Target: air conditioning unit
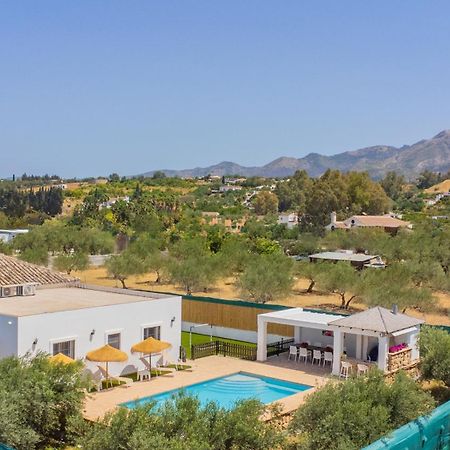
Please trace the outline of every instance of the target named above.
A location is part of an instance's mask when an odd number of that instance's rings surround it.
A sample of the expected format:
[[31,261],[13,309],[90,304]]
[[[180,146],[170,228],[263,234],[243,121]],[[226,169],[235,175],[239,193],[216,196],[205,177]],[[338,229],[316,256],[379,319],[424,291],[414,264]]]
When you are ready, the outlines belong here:
[[4,297],[10,297],[15,295],[16,294],[16,290],[15,287],[2,287],[1,290],[1,296]]
[[26,296],[30,296],[35,295],[35,285],[23,285],[22,288],[22,294],[20,295]]

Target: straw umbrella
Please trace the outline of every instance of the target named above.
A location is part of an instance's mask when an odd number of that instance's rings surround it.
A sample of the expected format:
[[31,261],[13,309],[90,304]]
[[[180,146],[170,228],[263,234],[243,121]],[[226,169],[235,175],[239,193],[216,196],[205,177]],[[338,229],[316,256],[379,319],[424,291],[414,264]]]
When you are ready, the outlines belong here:
[[152,354],[162,353],[161,352],[172,347],[170,343],[158,340],[152,337],[150,337],[136,344],[131,347],[131,352],[136,353],[141,353],[149,355],[149,364],[150,368],[149,372],[151,378],[151,358]]
[[57,364],[62,364],[66,365],[71,364],[75,362],[75,360],[68,356],[64,354],[60,353],[56,354],[56,355],[49,357],[49,361],[52,363]]
[[113,347],[107,344],[86,354],[86,359],[90,361],[99,362],[106,362],[106,384],[109,378],[108,366],[109,362],[123,362],[128,359],[128,355],[124,352]]

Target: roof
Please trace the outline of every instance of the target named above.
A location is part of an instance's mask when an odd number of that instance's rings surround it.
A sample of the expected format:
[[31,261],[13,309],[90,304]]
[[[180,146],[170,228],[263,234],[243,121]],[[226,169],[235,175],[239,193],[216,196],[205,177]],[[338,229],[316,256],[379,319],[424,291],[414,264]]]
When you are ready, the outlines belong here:
[[38,283],[42,285],[68,284],[78,281],[78,279],[52,270],[42,266],[40,266],[23,261],[13,257],[0,254],[0,286],[4,286],[17,285],[29,283]]
[[396,228],[401,227],[405,227],[409,225],[409,222],[403,221],[399,219],[390,216],[368,215],[354,215],[344,221],[348,224],[353,220],[357,221],[359,226],[363,226],[388,227]]
[[19,317],[84,309],[124,304],[143,302],[157,299],[172,298],[175,296],[144,291],[125,290],[116,288],[105,288],[94,286],[75,286],[71,287],[44,288],[37,290],[35,295],[31,296],[21,296],[2,298],[0,302],[0,315]]
[[310,258],[315,259],[331,260],[340,261],[345,261],[364,262],[369,261],[378,257],[377,255],[368,255],[360,253],[354,254],[356,253],[334,252],[323,252],[315,254],[309,255]]
[[305,325],[308,326],[315,325],[315,328],[320,328],[325,329],[328,325],[330,323],[334,321],[338,318],[344,318],[345,316],[340,315],[306,311],[302,308],[291,308],[289,309],[261,314],[257,316],[267,319],[267,322],[278,323],[297,326]]
[[352,328],[390,334],[402,330],[419,325],[425,321],[417,319],[401,313],[395,313],[385,308],[378,306],[352,315],[334,320],[330,325],[341,327]]

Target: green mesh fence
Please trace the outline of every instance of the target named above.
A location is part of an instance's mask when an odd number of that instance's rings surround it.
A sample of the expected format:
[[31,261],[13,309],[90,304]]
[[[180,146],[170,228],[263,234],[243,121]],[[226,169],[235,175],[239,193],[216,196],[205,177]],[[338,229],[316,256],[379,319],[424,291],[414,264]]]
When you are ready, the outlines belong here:
[[371,444],[363,450],[450,450],[450,401],[435,409],[430,415],[421,417],[399,428],[389,435]]

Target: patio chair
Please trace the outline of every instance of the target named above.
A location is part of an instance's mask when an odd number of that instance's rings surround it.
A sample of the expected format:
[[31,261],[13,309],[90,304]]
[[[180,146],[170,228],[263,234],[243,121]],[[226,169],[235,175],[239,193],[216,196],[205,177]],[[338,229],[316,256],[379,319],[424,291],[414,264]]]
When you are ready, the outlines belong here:
[[323,366],[324,366],[328,363],[330,363],[330,367],[332,365],[333,361],[333,353],[331,352],[325,351],[324,353],[323,362]]
[[350,377],[351,373],[352,367],[351,363],[345,361],[341,361],[341,365],[339,378],[342,378],[347,379]]
[[121,387],[130,387],[133,382],[133,379],[131,378],[119,376],[113,376],[109,374],[107,374],[106,370],[101,366],[97,366],[103,377],[109,381],[115,381],[119,382]]
[[369,370],[369,368],[368,366],[364,364],[359,364],[358,362],[357,367],[357,376],[361,376],[367,374]]
[[311,350],[310,352],[307,348],[301,347],[299,349],[298,357],[298,361],[299,361],[303,358],[305,363],[307,362],[308,358],[311,358]]
[[290,345],[292,346],[289,346],[288,360],[292,359],[291,358],[291,356],[294,356],[294,361],[298,360],[297,359],[297,348],[298,347]]
[[315,361],[318,361],[319,366],[320,365],[322,360],[322,352],[319,350],[313,350],[312,363],[313,365]]

